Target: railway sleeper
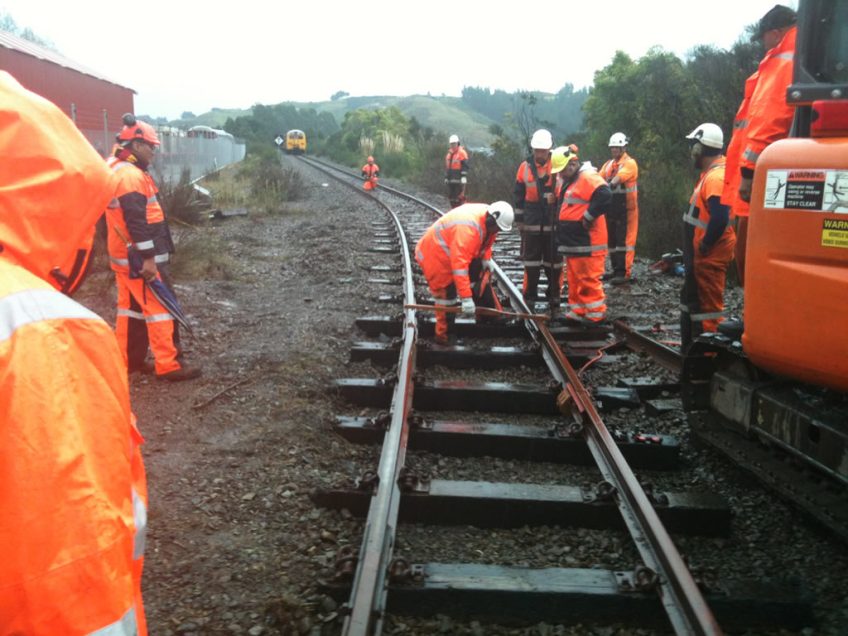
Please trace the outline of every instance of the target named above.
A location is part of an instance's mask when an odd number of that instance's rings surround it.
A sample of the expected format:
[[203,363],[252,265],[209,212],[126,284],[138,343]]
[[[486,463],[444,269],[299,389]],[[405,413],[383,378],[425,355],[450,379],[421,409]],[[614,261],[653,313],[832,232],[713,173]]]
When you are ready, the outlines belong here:
[[[601,486],[591,491],[577,486],[544,484],[500,483],[476,481],[461,481],[421,478],[415,487],[401,494],[399,521],[403,523],[424,523],[436,525],[468,525],[490,528],[510,528],[540,525],[597,529],[626,529],[615,500],[616,494]],[[664,526],[672,533],[706,536],[725,536],[730,530],[731,512],[726,502],[715,493],[654,493],[655,509]],[[334,509],[346,509],[355,516],[366,517],[374,489],[358,488],[354,489],[318,489],[311,496],[318,506]]]
[[[539,351],[518,347],[498,346],[486,348],[472,347],[460,345],[432,345],[421,343],[417,350],[416,363],[422,367],[439,366],[461,369],[477,368],[482,369],[496,369],[522,367],[544,368],[544,360]],[[399,342],[384,343],[380,342],[356,342],[350,350],[351,361],[370,361],[376,365],[385,367],[396,366],[400,349]],[[581,348],[566,346],[564,352],[572,366],[581,366],[597,355],[597,349]],[[615,360],[616,356],[604,356],[596,363],[605,364]]]
[[[457,318],[452,330],[458,337],[481,338],[514,338],[527,339],[527,329],[521,321],[513,321],[502,323],[475,323],[469,319]],[[370,337],[382,335],[397,337],[401,335],[402,317],[398,316],[366,316],[356,319],[355,323],[357,327]],[[602,325],[597,327],[550,326],[549,330],[558,340],[571,341],[604,341],[611,332],[611,327]],[[420,337],[433,337],[435,322],[433,317],[428,315],[418,315],[418,333]]]
[[[667,627],[661,599],[650,585],[640,584],[639,567],[631,571],[572,568],[532,568],[465,563],[415,563],[406,568],[411,574],[403,577],[393,576],[389,582],[387,608],[388,614],[427,617],[443,614],[470,620],[513,625],[524,625],[544,622],[556,624],[597,623],[626,623],[641,627]],[[728,631],[759,630],[799,630],[814,624],[811,597],[796,583],[731,580],[705,589],[705,598],[722,628]],[[322,584],[323,591],[341,602],[347,600],[350,587],[345,582],[335,581]]]
[[[595,462],[582,435],[581,428],[573,431],[561,422],[547,426],[461,421],[431,420],[416,417],[411,420],[408,448],[412,450],[432,452],[447,456],[462,457],[485,456],[528,461],[594,466]],[[613,431],[616,444],[630,466],[647,470],[671,470],[680,467],[680,445],[674,437],[652,433],[637,433]],[[383,441],[387,417],[337,417],[334,430],[350,442],[365,444],[377,444]]]
[[[418,380],[414,387],[413,407],[420,411],[442,410],[533,414],[538,415],[559,415],[561,411],[557,404],[557,398],[562,388],[556,383],[544,386],[538,385],[496,382],[440,381],[427,382]],[[345,378],[335,380],[334,387],[347,400],[356,405],[387,409],[391,401],[393,386],[393,377],[387,378]],[[638,394],[634,389],[616,387],[608,390],[596,390],[595,395],[604,410],[612,410],[623,407],[637,408],[642,404]]]

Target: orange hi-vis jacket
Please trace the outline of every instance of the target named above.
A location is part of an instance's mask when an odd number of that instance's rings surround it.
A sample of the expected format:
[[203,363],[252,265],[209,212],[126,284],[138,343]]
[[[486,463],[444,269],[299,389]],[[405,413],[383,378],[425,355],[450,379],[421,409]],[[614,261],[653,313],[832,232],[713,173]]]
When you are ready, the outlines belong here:
[[488,205],[480,203],[468,203],[458,207],[445,214],[428,229],[416,245],[415,256],[422,269],[431,289],[444,289],[454,282],[460,298],[469,298],[473,295],[469,276],[469,267],[472,260],[478,258],[490,260],[497,233],[487,234],[486,221]]
[[727,148],[724,186],[721,197],[721,203],[731,208],[731,213],[740,216],[748,216],[749,204],[737,196],[741,179],[740,164],[741,155],[746,145],[748,129],[748,114],[752,97],[758,83],[759,71],[755,71],[745,82],[743,99],[735,116],[731,140]]
[[379,167],[376,163],[370,164],[366,163],[362,168],[362,176],[366,179],[371,179],[378,176],[380,171]]
[[58,107],[22,88],[8,73],[0,72],[0,275],[0,544],[0,634],[54,635],[147,634],[140,596],[147,494],[139,446],[141,442],[130,408],[126,368],[111,328],[95,314],[57,291],[47,282],[54,264],[67,261],[93,226],[114,193],[114,179],[101,158]]
[[[726,158],[722,156],[717,159],[707,170],[702,173],[690,199],[690,205],[683,217],[684,222],[694,226],[694,234],[693,245],[696,252],[706,233],[710,218],[708,199],[713,196],[721,196],[724,185]],[[733,234],[733,228],[729,223],[723,233],[722,238],[729,233]]]
[[462,177],[467,177],[468,163],[468,155],[464,147],[458,146],[455,151],[449,150],[445,158],[445,163],[446,177],[450,182],[459,183]]
[[[593,217],[588,211],[591,197],[599,187],[609,188],[607,184],[597,171],[581,167],[575,179],[565,187],[562,197],[562,204],[559,212],[558,251],[570,257],[592,255],[601,253],[606,254],[607,248],[607,228],[604,216]],[[584,229],[582,223],[583,218],[593,222],[589,230]]]
[[740,169],[754,170],[757,160],[764,149],[773,142],[788,136],[794,114],[794,107],[786,103],[786,89],[792,83],[794,56],[796,45],[797,26],[788,30],[779,44],[767,52],[759,66],[757,84],[752,95],[748,109],[748,122],[746,140],[739,162]]
[[543,194],[552,192],[553,184],[550,159],[542,166],[535,164],[537,174],[541,183],[541,193],[539,185],[534,176],[531,163],[535,160],[531,157],[520,165],[517,171],[514,192],[514,198],[515,208],[523,211],[521,228],[523,232],[538,232],[550,230],[550,222],[546,213],[547,207],[543,201]]
[[106,209],[108,232],[107,242],[112,270],[123,272],[128,271],[127,241],[132,242],[143,258],[153,257],[156,263],[167,262],[173,249],[163,210],[158,200],[158,190],[151,175],[139,166],[128,161],[115,160],[107,161],[117,178],[117,187],[115,196]]
[[636,161],[624,151],[617,160],[611,159],[605,162],[598,173],[608,182],[618,175],[619,183],[615,186],[610,186],[613,197],[612,207],[630,212],[638,209],[638,166]]

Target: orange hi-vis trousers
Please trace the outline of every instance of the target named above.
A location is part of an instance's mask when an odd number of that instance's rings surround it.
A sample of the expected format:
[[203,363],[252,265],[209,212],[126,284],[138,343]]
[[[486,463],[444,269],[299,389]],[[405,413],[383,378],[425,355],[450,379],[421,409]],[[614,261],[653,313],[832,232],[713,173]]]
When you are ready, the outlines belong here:
[[600,251],[588,256],[566,256],[566,272],[568,287],[568,310],[566,317],[578,318],[596,322],[602,321],[606,315],[605,294],[601,280],[604,270],[607,251]]
[[144,282],[141,278],[131,279],[127,272],[115,271],[117,290],[116,336],[126,363],[128,348],[134,346],[130,341],[138,331],[130,326],[131,321],[143,321],[154,358],[156,374],[160,375],[181,369],[178,359],[179,351],[176,341],[176,329],[173,317],[168,311],[145,286]]

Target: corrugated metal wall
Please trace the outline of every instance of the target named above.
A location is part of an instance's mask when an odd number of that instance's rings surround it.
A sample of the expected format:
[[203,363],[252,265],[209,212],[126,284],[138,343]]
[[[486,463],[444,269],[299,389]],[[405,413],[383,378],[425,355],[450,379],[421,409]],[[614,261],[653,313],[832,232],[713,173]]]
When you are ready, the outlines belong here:
[[[0,68],[9,72],[26,88],[52,101],[69,116],[98,152],[105,157],[111,152],[116,135],[122,127],[122,114],[134,111],[133,99],[134,91],[106,80],[87,74],[63,64],[74,64],[64,58],[52,61],[17,49],[29,47],[42,56],[61,57],[53,53],[9,35],[5,33],[3,41],[7,46],[0,46]],[[168,128],[159,130],[162,143],[153,165],[152,171],[157,180],[179,181],[183,169],[189,169],[192,181],[245,157],[245,143],[228,135],[210,138],[186,136],[186,132]]]
[[69,68],[56,65],[8,48],[0,47],[0,68],[9,72],[26,88],[52,101],[74,120],[101,155],[109,151],[116,131],[120,130],[122,114],[134,111],[133,90],[89,76]]

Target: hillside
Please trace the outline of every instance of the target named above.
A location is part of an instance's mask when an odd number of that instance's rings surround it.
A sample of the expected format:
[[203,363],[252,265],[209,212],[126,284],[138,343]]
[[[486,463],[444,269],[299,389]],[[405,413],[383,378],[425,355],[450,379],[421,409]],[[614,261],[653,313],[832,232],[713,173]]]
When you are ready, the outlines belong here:
[[[423,95],[415,95],[406,97],[388,96],[348,97],[333,101],[317,102],[290,102],[299,109],[314,109],[319,112],[330,112],[340,125],[346,112],[362,108],[372,109],[396,106],[407,116],[415,117],[422,126],[431,128],[438,132],[459,134],[465,144],[471,147],[487,146],[492,138],[488,130],[493,121],[470,108],[459,97],[435,97]],[[222,109],[214,108],[210,111],[192,119],[171,121],[170,125],[181,127],[188,127],[196,125],[205,125],[221,128],[229,117],[249,116],[252,109]]]

